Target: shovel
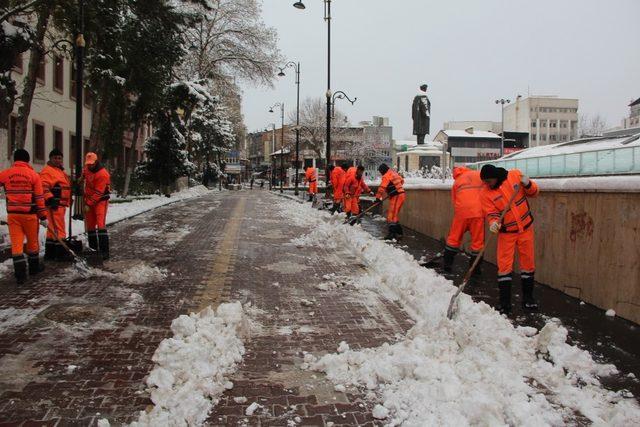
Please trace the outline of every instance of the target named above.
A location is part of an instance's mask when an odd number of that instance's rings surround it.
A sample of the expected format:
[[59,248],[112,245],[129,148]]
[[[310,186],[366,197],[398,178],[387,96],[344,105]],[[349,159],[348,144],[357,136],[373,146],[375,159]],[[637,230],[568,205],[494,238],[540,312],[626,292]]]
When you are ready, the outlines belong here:
[[[448,319],[452,319],[457,311],[457,298],[463,291],[470,279],[473,273],[483,256],[488,243],[486,241],[483,249],[478,253],[473,263],[465,275],[460,285],[457,290],[451,298],[447,312]],[[513,201],[518,193],[520,186],[516,184],[514,191],[501,214],[498,222],[501,224],[507,211],[509,210]],[[487,240],[492,237],[493,233],[492,232]]]
[[380,205],[386,200],[390,197],[395,194],[395,190],[383,198],[378,202],[374,203],[366,209],[356,216],[346,220],[344,224],[348,223],[352,226],[356,224],[366,213],[371,211],[375,208]]
[[[81,276],[85,278],[91,276],[91,270],[86,260],[75,253],[59,236],[53,224],[49,224],[49,228],[46,230],[50,230],[54,236],[57,242],[70,254],[74,260],[73,266],[78,272]],[[48,208],[49,217],[53,219],[52,209]]]

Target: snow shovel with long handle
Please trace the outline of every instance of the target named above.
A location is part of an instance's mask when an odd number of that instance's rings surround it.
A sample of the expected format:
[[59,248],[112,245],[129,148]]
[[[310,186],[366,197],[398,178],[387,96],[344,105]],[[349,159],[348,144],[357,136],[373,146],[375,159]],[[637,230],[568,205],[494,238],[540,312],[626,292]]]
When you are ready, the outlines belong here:
[[[59,236],[54,224],[48,224],[47,230],[50,230],[54,236],[57,242],[70,254],[74,260],[74,267],[82,277],[87,277],[91,275],[91,271],[89,266],[86,260],[75,253]],[[53,219],[53,213],[50,207],[47,209],[49,214],[49,218]]]
[[[473,263],[465,275],[460,285],[457,290],[451,298],[447,312],[448,319],[452,319],[457,311],[457,297],[463,292],[473,273],[483,256],[486,248],[488,240],[492,237],[493,233],[490,233],[490,235],[482,250],[477,255]],[[514,191],[501,214],[498,221],[501,225],[506,214],[519,191],[520,187],[517,183],[514,188]]]
[[383,203],[386,200],[394,194],[397,192],[394,190],[378,202],[374,203],[355,217],[348,219],[343,223],[348,223],[351,225],[355,225],[364,215]]

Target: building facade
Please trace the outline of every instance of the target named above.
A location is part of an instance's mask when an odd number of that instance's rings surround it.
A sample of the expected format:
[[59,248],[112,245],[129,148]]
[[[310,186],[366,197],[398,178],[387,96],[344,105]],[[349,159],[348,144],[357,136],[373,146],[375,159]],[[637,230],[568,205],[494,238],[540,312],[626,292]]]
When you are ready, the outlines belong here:
[[499,135],[502,131],[502,126],[501,122],[487,121],[449,121],[443,123],[443,130],[464,130],[470,128],[472,128],[477,131],[483,131],[492,132]]
[[608,130],[603,133],[604,136],[633,135],[640,133],[640,98],[630,102],[629,106],[630,109],[628,117],[623,118],[621,125]]
[[513,132],[527,132],[529,136],[528,146],[532,147],[560,142],[565,142],[578,138],[578,99],[559,98],[555,96],[535,96],[524,98],[518,96],[514,102],[504,107],[504,129]]
[[485,160],[491,160],[500,157],[502,146],[502,141],[500,136],[492,132],[482,131],[477,131],[473,128],[468,128],[464,130],[441,130],[433,140],[446,145],[447,152],[450,153],[453,166],[462,166],[467,164]]

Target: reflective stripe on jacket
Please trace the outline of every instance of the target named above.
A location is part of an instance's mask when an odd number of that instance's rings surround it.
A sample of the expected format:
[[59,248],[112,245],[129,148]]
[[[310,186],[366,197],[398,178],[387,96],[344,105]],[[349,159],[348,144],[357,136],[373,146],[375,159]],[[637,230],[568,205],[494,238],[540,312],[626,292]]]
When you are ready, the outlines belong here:
[[42,183],[39,175],[33,169],[29,163],[20,161],[16,161],[10,168],[0,172],[0,184],[5,188],[7,213],[32,214],[37,214],[41,219],[46,217]]
[[497,189],[492,189],[485,185],[482,191],[482,200],[483,210],[489,224],[493,223],[498,221],[503,210],[504,210],[514,191],[517,185],[517,194],[514,199],[502,222],[501,232],[507,232],[512,233],[525,231],[533,222],[533,219],[527,197],[535,197],[538,193],[538,185],[531,179],[529,188],[526,188],[521,184],[522,174],[518,169],[513,169],[508,172],[507,177]]
[[[57,196],[60,200],[60,206],[68,207],[70,205],[71,197],[71,185],[69,176],[65,173],[63,168],[47,164],[40,173],[45,201]],[[60,188],[60,194],[58,195],[54,194],[56,185]]]

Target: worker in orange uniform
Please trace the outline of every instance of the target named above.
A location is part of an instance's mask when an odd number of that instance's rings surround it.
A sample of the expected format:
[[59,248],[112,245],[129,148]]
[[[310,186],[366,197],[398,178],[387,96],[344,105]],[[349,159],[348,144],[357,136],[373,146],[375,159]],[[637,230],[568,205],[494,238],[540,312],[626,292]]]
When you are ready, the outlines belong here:
[[318,192],[317,187],[317,169],[312,166],[304,166],[305,174],[305,184],[308,184],[309,187],[308,192],[308,197],[309,195],[308,201],[313,201],[313,199]]
[[354,174],[347,173],[345,176],[345,182],[343,186],[344,192],[344,202],[345,208],[344,210],[349,218],[353,215],[358,215],[360,212],[359,203],[359,199],[362,192],[373,194],[364,181],[363,176],[364,170],[364,166],[358,166],[355,170]]
[[89,245],[93,250],[98,250],[103,260],[109,259],[109,236],[106,227],[106,219],[107,211],[110,195],[110,175],[106,169],[100,163],[96,154],[92,152],[88,152],[85,157],[85,167],[83,173],[83,177],[85,182],[84,193],[85,211],[86,225]]
[[344,176],[346,172],[340,165],[335,166],[331,165],[333,166],[329,166],[330,172],[330,179],[331,185],[333,189],[333,206],[330,213],[334,214],[336,211],[340,211],[343,198],[343,186]]
[[401,176],[384,163],[379,166],[378,170],[382,176],[382,180],[380,185],[376,194],[376,201],[380,203],[385,193],[388,197],[389,201],[389,207],[387,213],[387,221],[389,230],[388,234],[385,238],[386,240],[397,239],[401,238],[403,234],[403,230],[399,222],[399,213],[406,196],[403,188],[404,180]]
[[[451,192],[452,201],[454,208],[454,215],[446,242],[443,258],[443,267],[446,272],[451,272],[452,266],[455,256],[460,250],[465,232],[469,231],[471,235],[470,253],[473,257],[470,261],[470,267],[477,255],[484,248],[484,219],[481,198],[481,192],[483,185],[479,172],[463,167],[455,167],[453,173],[454,182]],[[475,275],[480,273],[479,263],[474,271]]]
[[63,165],[63,153],[57,149],[53,149],[49,154],[49,160],[47,164],[40,173],[42,182],[49,227],[47,231],[45,246],[45,260],[69,260],[69,256],[64,248],[58,243],[58,239],[63,239],[66,237],[65,224],[65,218],[66,208],[70,206],[71,200],[71,184],[69,176],[65,173]]
[[[507,315],[511,310],[511,293],[513,264],[515,251],[518,251],[522,292],[522,305],[524,310],[533,311],[538,310],[538,305],[533,295],[534,275],[535,271],[534,254],[534,236],[533,219],[527,197],[535,197],[538,193],[538,186],[518,169],[507,170],[490,165],[485,165],[481,170],[481,178],[485,184],[482,193],[482,200],[483,210],[489,224],[489,231],[498,235],[497,249],[498,279],[500,298],[499,312]],[[517,192],[501,223],[499,219],[502,212],[515,192]]]
[[[6,196],[7,221],[11,243],[11,250],[16,281],[19,285],[25,283],[27,276],[27,263],[29,275],[34,275],[44,270],[44,266],[39,261],[39,222],[44,227],[48,226],[44,201],[42,182],[39,175],[35,172],[29,163],[30,159],[29,153],[23,149],[19,149],[14,152],[14,165],[0,173],[0,185],[4,187]],[[24,241],[26,237],[27,260],[24,256]]]

